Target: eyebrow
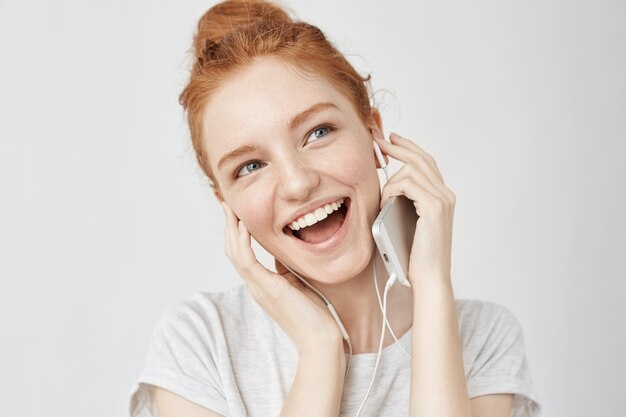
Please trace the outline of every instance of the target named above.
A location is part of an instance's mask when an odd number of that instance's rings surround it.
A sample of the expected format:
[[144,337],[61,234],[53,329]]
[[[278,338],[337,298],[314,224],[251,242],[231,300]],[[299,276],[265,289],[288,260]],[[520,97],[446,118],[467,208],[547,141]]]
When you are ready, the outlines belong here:
[[333,108],[338,109],[338,108],[335,104],[328,102],[322,102],[315,104],[292,118],[288,125],[290,130],[294,130],[298,127],[313,115],[329,108]]
[[[291,118],[288,124],[289,130],[294,130],[315,114],[327,109],[332,108],[339,109],[335,104],[328,102],[321,102],[316,104],[315,104]],[[227,153],[221,157],[217,165],[219,171],[226,163],[243,155],[256,151],[258,147],[252,144],[245,144]]]

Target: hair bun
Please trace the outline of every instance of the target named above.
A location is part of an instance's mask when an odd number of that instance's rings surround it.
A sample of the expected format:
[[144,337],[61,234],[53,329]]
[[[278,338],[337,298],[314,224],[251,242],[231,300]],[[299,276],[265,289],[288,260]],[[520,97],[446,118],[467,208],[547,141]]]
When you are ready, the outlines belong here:
[[194,38],[194,53],[196,58],[204,58],[208,48],[219,43],[230,34],[236,31],[260,22],[273,21],[279,23],[291,23],[292,20],[285,10],[274,4],[268,1],[248,0],[226,0],[212,7],[202,16],[198,22],[197,32]]

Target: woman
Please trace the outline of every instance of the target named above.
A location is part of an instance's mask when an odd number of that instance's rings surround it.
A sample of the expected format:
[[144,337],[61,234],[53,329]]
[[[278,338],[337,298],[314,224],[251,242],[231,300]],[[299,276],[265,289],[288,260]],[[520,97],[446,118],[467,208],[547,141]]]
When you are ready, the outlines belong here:
[[[454,299],[450,276],[451,242],[455,196],[445,185],[434,159],[412,142],[392,133],[386,142],[380,115],[370,104],[366,82],[315,26],[293,21],[281,8],[266,2],[225,1],[211,8],[200,20],[194,42],[196,58],[188,85],[181,94],[199,164],[211,181],[216,198],[223,204],[226,223],[226,253],[247,285],[221,293],[201,293],[166,314],[154,332],[145,366],[131,404],[132,415],[187,416],[374,416],[530,416],[538,413],[523,349],[521,326],[509,311],[493,303]],[[398,343],[387,333],[373,389],[364,401],[374,369],[382,319],[372,280],[382,289],[387,274],[371,237],[371,224],[388,197],[402,195],[413,201],[418,217],[410,258],[409,287],[394,285],[389,289],[387,317]],[[380,191],[373,140],[385,155],[405,163]],[[276,273],[258,263],[250,246],[251,236],[276,258]],[[292,270],[331,300],[350,340],[350,351],[341,329],[318,295],[295,276]]]

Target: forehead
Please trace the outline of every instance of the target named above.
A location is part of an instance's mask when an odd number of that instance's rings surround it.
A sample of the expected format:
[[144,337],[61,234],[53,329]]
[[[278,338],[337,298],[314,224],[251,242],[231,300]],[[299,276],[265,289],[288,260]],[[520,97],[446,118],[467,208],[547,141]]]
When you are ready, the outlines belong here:
[[243,143],[254,142],[288,131],[288,122],[293,116],[317,103],[328,102],[335,104],[342,112],[356,117],[356,112],[347,98],[323,78],[304,74],[291,65],[272,57],[258,58],[249,66],[233,75],[220,85],[205,107],[202,114],[202,130],[204,134],[203,141],[208,153],[212,167],[221,154]]

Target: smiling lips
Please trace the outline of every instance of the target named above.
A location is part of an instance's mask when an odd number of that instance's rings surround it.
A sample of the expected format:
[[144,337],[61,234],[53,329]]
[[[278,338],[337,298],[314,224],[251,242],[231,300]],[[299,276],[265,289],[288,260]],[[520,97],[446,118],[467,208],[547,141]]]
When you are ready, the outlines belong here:
[[333,202],[324,204],[316,209],[312,210],[293,221],[285,229],[285,233],[295,238],[300,242],[306,244],[307,249],[317,251],[321,253],[335,246],[342,240],[345,235],[345,231],[343,225],[348,213],[349,201],[345,201],[345,198],[340,198]]
[[326,219],[330,213],[331,214],[336,211],[341,207],[344,202],[343,198],[336,201],[318,208],[317,209],[302,216],[291,223],[287,226],[292,230],[297,231],[313,225],[320,221]]

